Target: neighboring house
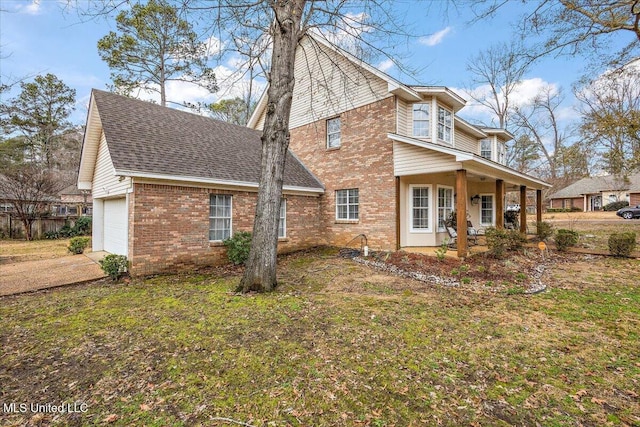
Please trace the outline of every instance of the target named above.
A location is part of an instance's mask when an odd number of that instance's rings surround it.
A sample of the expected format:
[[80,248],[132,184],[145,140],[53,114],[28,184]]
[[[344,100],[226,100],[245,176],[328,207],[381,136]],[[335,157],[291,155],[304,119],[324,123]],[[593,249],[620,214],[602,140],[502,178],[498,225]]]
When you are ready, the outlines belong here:
[[78,190],[76,183],[65,188],[58,193],[60,200],[56,202],[52,205],[52,214],[55,216],[77,216],[92,215],[92,201],[91,192],[88,190]]
[[[502,226],[505,192],[519,190],[521,205],[526,205],[527,190],[535,190],[538,219],[542,209],[542,191],[551,185],[505,166],[505,143],[514,137],[507,130],[477,127],[456,116],[466,101],[447,87],[405,85],[316,37],[305,37],[298,50],[290,130],[290,151],[286,163],[279,252],[324,244],[345,246],[364,233],[371,249],[394,250],[407,247],[438,246],[448,238],[442,222],[453,210],[466,211],[475,226]],[[77,187],[93,191],[93,249],[128,255],[133,275],[148,274],[222,262],[225,253],[221,241],[237,230],[252,230],[260,169],[260,135],[267,105],[265,92],[249,122],[250,129],[96,90],[92,92]],[[458,255],[467,256],[466,216],[458,215]]]
[[[93,199],[93,250],[125,255],[130,259],[132,275],[145,275],[219,263],[225,261],[225,249],[221,241],[237,231],[252,231],[260,170],[261,132],[193,114],[93,89],[91,96],[78,177],[78,189],[91,191]],[[289,153],[285,170],[281,216],[279,250],[285,251],[317,245],[319,197],[324,191],[322,185],[293,155]]]
[[[536,190],[539,216],[542,209],[542,190],[550,187],[548,183],[505,166],[505,143],[514,137],[506,130],[474,126],[455,115],[467,102],[452,90],[439,86],[412,86],[404,84],[317,37],[307,37],[302,40],[296,56],[295,84],[290,122],[290,148],[326,187],[320,202],[320,236],[324,242],[338,246],[344,245],[360,234],[366,234],[370,247],[388,250],[410,247],[439,246],[448,236],[442,222],[452,210],[467,211],[474,227],[503,226],[504,196],[506,191],[519,190],[522,205],[521,218],[525,218],[527,189]],[[255,129],[262,129],[268,101],[264,94],[248,124]],[[466,222],[464,216],[458,215],[458,254],[466,256]]]
[[549,207],[555,209],[565,209],[578,208],[584,212],[601,210],[605,206],[610,203],[620,201],[627,201],[632,205],[640,204],[640,172],[628,177],[627,179],[610,176],[588,177],[580,180],[570,185],[555,192],[549,196]]

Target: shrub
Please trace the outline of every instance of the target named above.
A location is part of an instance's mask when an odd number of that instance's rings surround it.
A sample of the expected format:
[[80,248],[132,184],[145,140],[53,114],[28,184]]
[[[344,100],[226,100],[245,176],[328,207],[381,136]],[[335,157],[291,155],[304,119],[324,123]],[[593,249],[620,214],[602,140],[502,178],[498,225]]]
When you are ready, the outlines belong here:
[[236,232],[233,236],[223,241],[223,243],[227,248],[227,256],[232,263],[238,265],[243,264],[247,261],[251,244],[251,232]]
[[91,234],[92,218],[87,216],[84,216],[77,219],[73,228],[73,231],[78,235],[86,235]]
[[518,251],[523,248],[523,244],[526,240],[525,236],[516,230],[499,229],[494,227],[489,227],[485,234],[489,251],[489,253],[497,258],[504,258],[506,251]]
[[70,225],[68,221],[65,221],[65,223],[63,227],[59,230],[58,231],[58,236],[62,238],[73,237],[77,235],[75,231]]
[[435,250],[435,254],[438,260],[440,261],[444,261],[446,254],[448,250],[448,239],[445,239],[441,245],[440,245],[439,249]]
[[606,205],[603,208],[604,211],[616,211],[624,207],[630,206],[628,201],[616,201],[618,202],[613,202]]
[[126,256],[122,255],[109,254],[99,261],[99,263],[103,271],[108,275],[115,281],[124,275],[128,270],[128,261]]
[[69,251],[74,254],[82,254],[87,246],[88,246],[90,239],[89,237],[73,237],[70,241],[68,248]]
[[612,255],[620,257],[629,257],[634,250],[636,246],[636,234],[633,232],[625,232],[621,233],[615,233],[609,236],[608,243],[609,251]]
[[44,237],[45,239],[54,240],[60,238],[59,232],[57,231],[48,231],[44,233]]
[[558,229],[556,235],[555,239],[557,250],[564,251],[570,247],[574,247],[578,242],[579,237],[579,233],[575,231],[566,229]]
[[545,241],[552,236],[553,236],[553,226],[550,222],[540,221],[542,222],[537,222],[536,229],[536,233],[540,241]]

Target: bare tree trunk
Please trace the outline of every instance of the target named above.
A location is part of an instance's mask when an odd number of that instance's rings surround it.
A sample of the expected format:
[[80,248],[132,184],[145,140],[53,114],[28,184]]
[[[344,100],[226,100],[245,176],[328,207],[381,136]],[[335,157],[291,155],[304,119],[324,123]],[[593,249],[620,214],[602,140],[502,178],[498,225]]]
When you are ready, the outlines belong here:
[[271,72],[269,76],[269,81],[267,109],[262,139],[261,177],[255,216],[251,249],[244,274],[239,287],[244,292],[256,291],[261,292],[272,291],[277,284],[276,269],[277,258],[278,226],[286,154],[289,143],[289,121],[294,85],[294,74],[295,54],[301,33],[300,26],[305,0],[292,0],[288,1],[272,1],[271,5],[276,15],[272,26],[273,36],[273,48]]

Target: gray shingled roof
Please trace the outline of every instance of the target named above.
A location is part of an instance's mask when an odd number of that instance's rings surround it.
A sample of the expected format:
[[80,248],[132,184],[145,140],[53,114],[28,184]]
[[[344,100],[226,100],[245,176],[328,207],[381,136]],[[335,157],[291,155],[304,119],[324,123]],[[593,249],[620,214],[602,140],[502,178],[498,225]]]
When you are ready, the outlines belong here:
[[595,194],[604,191],[619,191],[628,190],[633,192],[640,191],[640,173],[630,176],[628,182],[612,176],[608,176],[590,177],[584,178],[566,187],[561,189],[549,196],[551,199],[564,198],[580,197],[586,194]]
[[[251,183],[259,183],[261,160],[261,132],[225,122],[94,89],[93,95],[102,124],[109,150],[115,169],[120,172],[160,174]],[[290,151],[287,156],[283,185],[290,186],[321,189],[322,185],[304,166]]]

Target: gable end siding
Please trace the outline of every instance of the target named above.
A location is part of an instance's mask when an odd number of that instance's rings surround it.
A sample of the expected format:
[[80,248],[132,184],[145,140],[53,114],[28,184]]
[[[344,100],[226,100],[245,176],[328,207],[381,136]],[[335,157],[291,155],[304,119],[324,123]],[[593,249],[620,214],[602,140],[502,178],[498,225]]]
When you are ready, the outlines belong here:
[[103,132],[100,140],[96,164],[94,171],[92,190],[92,198],[102,198],[126,194],[127,190],[131,185],[131,179],[126,177],[122,180],[115,175],[115,170],[110,155],[105,135]]

